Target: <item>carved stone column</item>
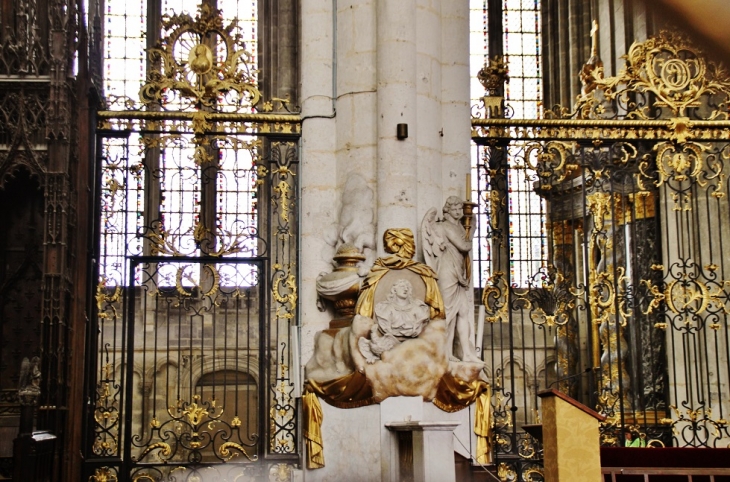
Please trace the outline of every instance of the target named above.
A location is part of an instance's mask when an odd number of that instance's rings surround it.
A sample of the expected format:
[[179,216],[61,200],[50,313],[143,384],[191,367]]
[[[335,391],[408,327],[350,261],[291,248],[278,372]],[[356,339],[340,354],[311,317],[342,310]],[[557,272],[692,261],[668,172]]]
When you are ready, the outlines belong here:
[[[377,166],[378,234],[391,227],[408,228],[416,234],[419,220],[416,206],[418,191],[418,127],[421,122],[428,122],[425,118],[418,119],[417,100],[418,66],[417,29],[416,23],[418,0],[406,0],[400,1],[378,0],[375,20],[377,25],[376,64],[378,101],[377,102]],[[397,138],[397,124],[405,124],[408,128],[408,137]]]

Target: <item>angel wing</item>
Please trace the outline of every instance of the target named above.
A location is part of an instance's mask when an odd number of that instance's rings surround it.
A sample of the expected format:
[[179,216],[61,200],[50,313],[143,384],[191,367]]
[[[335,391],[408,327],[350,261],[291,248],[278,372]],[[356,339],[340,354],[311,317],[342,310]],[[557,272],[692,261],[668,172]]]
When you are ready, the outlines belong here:
[[446,248],[446,239],[439,221],[437,208],[431,208],[424,217],[421,224],[421,230],[423,251],[426,264],[438,273],[438,265],[443,252]]

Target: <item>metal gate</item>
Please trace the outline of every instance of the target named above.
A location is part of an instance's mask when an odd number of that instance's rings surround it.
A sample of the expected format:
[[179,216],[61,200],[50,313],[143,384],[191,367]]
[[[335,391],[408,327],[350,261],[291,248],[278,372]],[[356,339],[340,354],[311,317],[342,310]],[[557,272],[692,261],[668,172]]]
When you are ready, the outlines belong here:
[[[501,98],[485,97],[486,117],[473,120],[481,220],[475,268],[483,274],[482,300],[485,314],[485,357],[494,387],[494,441],[497,466],[503,480],[541,480],[541,446],[529,433],[530,425],[540,423],[540,390],[557,388],[607,417],[600,427],[603,446],[728,447],[728,392],[730,377],[730,284],[728,178],[730,167],[729,78],[726,72],[707,60],[681,36],[666,33],[630,47],[626,65],[618,77],[603,78],[600,61],[595,58],[582,74],[584,89],[574,112],[556,108],[543,119],[501,119]],[[482,77],[494,81],[505,68],[496,59]]]
[[287,101],[264,101],[247,66],[244,47],[216,9],[203,4],[195,18],[183,13],[163,20],[164,38],[149,53],[153,67],[137,101],[123,99],[98,113],[98,284],[95,289],[96,313],[89,336],[87,430],[84,481],[257,480],[272,471],[283,481],[299,457],[296,398],[296,335],[292,336],[297,314],[297,193],[299,116],[286,113]]
[[[160,467],[172,463],[212,464],[234,460],[243,463],[256,461],[264,451],[262,433],[267,418],[262,402],[267,393],[259,388],[267,376],[258,354],[266,352],[264,307],[266,286],[263,263],[256,260],[181,258],[171,261],[162,257],[140,258],[130,258],[130,291],[125,342],[127,358],[124,362],[126,384],[124,398],[124,436],[123,459],[130,461],[128,470],[133,480],[157,480],[172,473]],[[247,472],[237,468],[239,474]]]

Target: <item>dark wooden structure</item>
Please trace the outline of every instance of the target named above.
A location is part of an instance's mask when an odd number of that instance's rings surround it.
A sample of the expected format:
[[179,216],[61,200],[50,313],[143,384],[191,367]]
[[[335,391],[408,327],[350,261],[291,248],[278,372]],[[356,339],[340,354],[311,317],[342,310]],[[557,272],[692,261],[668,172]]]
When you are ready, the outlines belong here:
[[[93,171],[93,114],[98,96],[92,78],[99,79],[99,34],[96,42],[90,39],[84,22],[86,2],[69,0],[17,0],[1,2],[0,7],[0,389],[0,452],[2,476],[7,477],[14,472],[17,480],[78,480],[83,397],[85,329],[89,305],[88,278],[93,221],[91,206],[95,181]],[[37,429],[51,434],[27,434],[15,444],[23,456],[36,455],[40,466],[53,471],[39,479],[27,472],[37,464],[12,467],[12,441],[18,434],[21,410],[17,394],[21,360],[40,356],[42,373],[41,392],[35,415]]]

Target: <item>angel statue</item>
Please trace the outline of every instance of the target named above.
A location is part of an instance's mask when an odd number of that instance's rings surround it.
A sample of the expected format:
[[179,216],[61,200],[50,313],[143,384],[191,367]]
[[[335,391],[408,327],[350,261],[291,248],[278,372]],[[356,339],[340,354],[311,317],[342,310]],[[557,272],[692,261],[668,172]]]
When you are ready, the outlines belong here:
[[372,326],[369,340],[363,337],[358,340],[358,348],[368,363],[373,363],[379,359],[382,353],[391,349],[405,339],[417,337],[421,332],[430,318],[430,308],[426,303],[413,297],[413,285],[406,279],[399,279],[393,285],[385,301],[375,304],[374,313],[377,323]]
[[454,340],[458,340],[461,347],[461,361],[483,363],[476,353],[473,338],[473,329],[474,309],[468,292],[472,289],[470,270],[468,265],[474,230],[468,233],[460,222],[464,216],[462,200],[455,196],[449,196],[443,206],[443,218],[439,219],[436,207],[431,209],[425,215],[421,226],[425,261],[438,275],[438,284],[444,303],[447,328],[446,352],[452,361],[460,361],[454,354]]

